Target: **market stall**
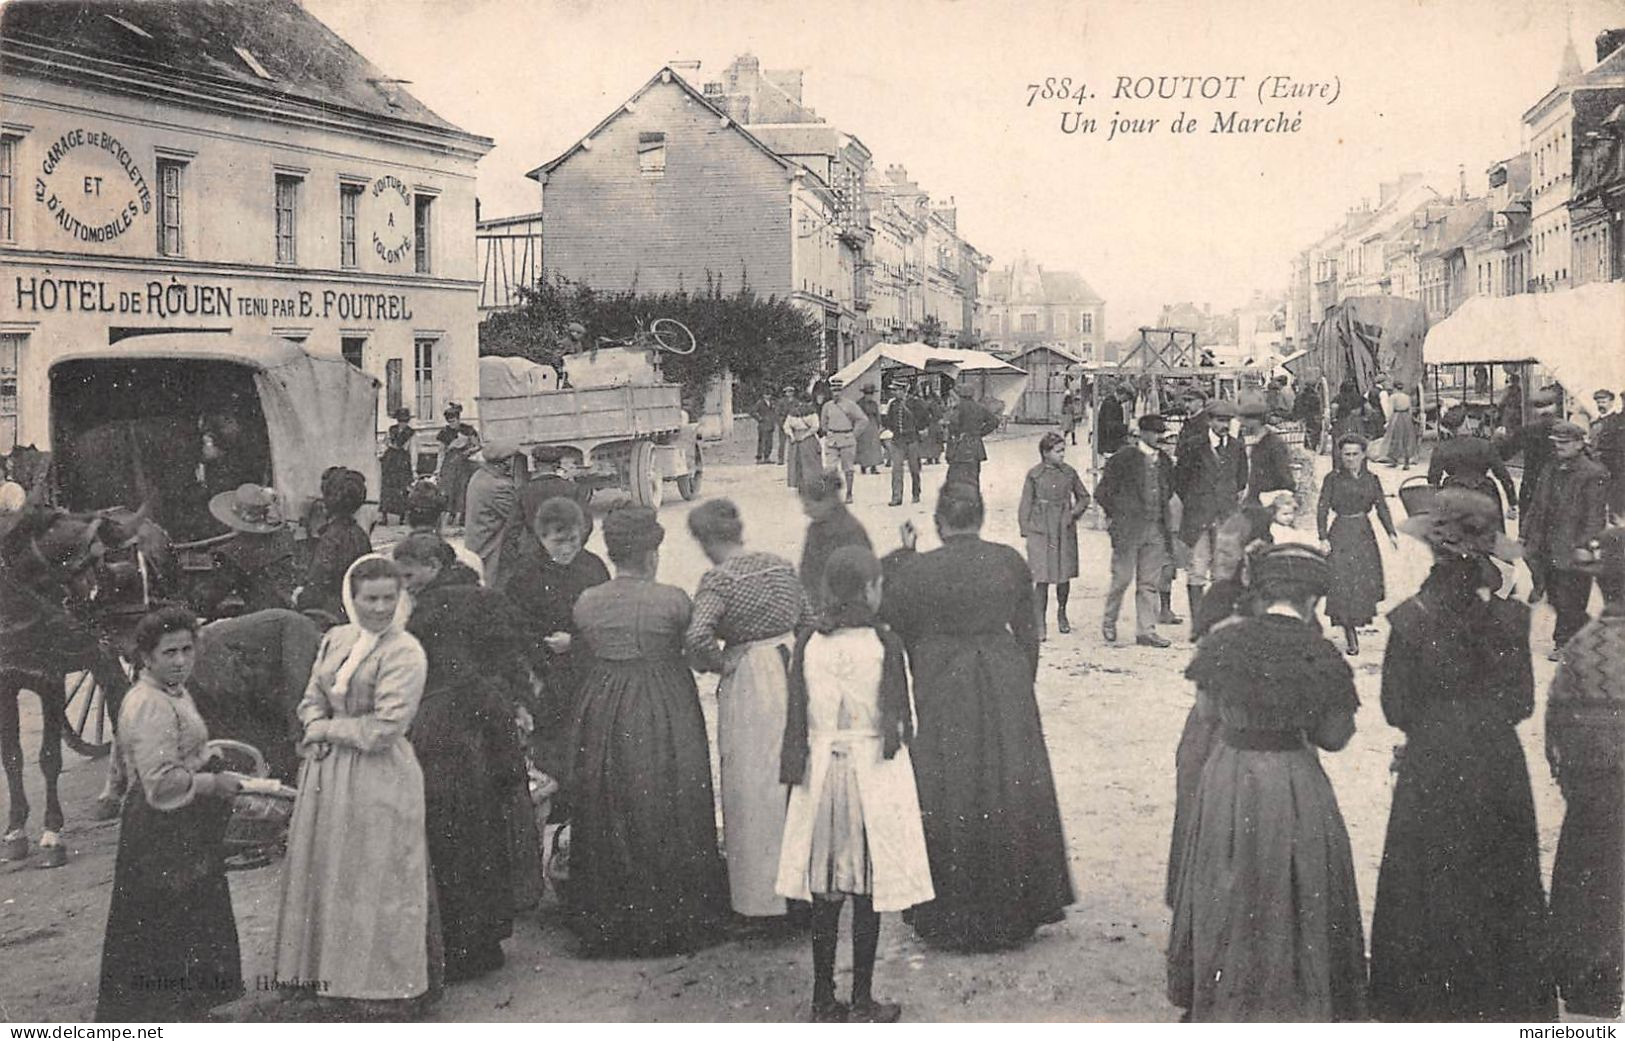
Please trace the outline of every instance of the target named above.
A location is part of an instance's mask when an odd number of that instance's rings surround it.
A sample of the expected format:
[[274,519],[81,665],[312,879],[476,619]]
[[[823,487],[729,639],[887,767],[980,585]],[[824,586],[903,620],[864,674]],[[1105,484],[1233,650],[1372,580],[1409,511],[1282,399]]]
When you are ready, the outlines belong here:
[[833,379],[841,384],[840,396],[856,401],[865,385],[881,388],[885,380],[898,371],[926,379],[945,380],[969,388],[973,396],[990,407],[997,403],[1001,414],[1008,415],[1017,407],[1030,379],[1024,370],[982,351],[933,347],[923,343],[894,344],[881,342],[834,374]]

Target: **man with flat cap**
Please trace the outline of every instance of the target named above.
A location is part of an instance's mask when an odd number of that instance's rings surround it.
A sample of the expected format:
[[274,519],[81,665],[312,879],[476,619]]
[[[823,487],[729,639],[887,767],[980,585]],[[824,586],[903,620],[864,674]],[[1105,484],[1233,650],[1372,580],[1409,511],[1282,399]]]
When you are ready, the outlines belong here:
[[1588,621],[1587,608],[1592,588],[1592,575],[1580,566],[1592,540],[1606,528],[1605,507],[1608,474],[1602,465],[1584,455],[1585,431],[1578,425],[1562,419],[1550,424],[1551,459],[1541,470],[1533,500],[1519,530],[1533,571],[1537,563],[1545,574],[1547,591],[1557,616],[1553,634],[1553,660],[1560,660],[1561,647]]
[[1136,437],[1109,457],[1094,496],[1108,518],[1112,549],[1111,576],[1101,631],[1108,644],[1117,642],[1116,624],[1128,586],[1135,586],[1136,644],[1158,648],[1171,647],[1171,642],[1157,633],[1155,627],[1161,613],[1159,592],[1164,568],[1170,557],[1169,502],[1174,490],[1174,466],[1165,454],[1158,450],[1158,440],[1169,428],[1161,415],[1147,414],[1138,419]]
[[1614,391],[1604,388],[1596,391],[1593,396],[1596,418],[1591,426],[1591,438],[1596,459],[1610,472],[1607,501],[1610,518],[1617,525],[1625,516],[1625,414],[1616,408],[1617,399]]
[[1212,576],[1218,527],[1239,509],[1239,497],[1247,479],[1246,462],[1240,440],[1230,436],[1229,421],[1237,413],[1233,403],[1217,398],[1192,416],[1183,429],[1174,471],[1174,490],[1181,502],[1179,537],[1190,549],[1187,583],[1194,629],[1198,605]]
[[485,581],[488,586],[498,589],[501,550],[507,528],[515,519],[519,494],[513,461],[521,454],[519,446],[508,442],[490,441],[482,448],[479,468],[469,480],[466,495],[467,521],[464,536],[465,546],[481,557]]
[[1261,505],[1261,492],[1266,489],[1295,488],[1297,484],[1290,450],[1282,438],[1267,423],[1269,407],[1263,395],[1254,392],[1242,395],[1238,408],[1241,419],[1241,434],[1245,456],[1246,476],[1243,493],[1243,505]]

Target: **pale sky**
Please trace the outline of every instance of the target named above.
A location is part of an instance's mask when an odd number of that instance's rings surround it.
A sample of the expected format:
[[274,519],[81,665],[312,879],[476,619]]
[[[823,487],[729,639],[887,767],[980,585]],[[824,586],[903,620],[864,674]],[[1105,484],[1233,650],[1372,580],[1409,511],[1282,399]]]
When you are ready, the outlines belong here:
[[[1002,267],[1023,250],[1048,267],[1076,269],[1106,299],[1108,333],[1114,338],[1155,319],[1161,303],[1190,300],[1223,309],[1244,303],[1253,289],[1284,290],[1291,257],[1402,170],[1423,171],[1442,194],[1456,190],[1458,164],[1465,164],[1469,191],[1483,192],[1487,165],[1521,150],[1521,114],[1553,86],[1569,26],[1584,69],[1596,61],[1594,37],[1604,27],[1625,27],[1625,0],[1301,0],[1294,2],[979,0],[671,0],[613,3],[584,0],[305,0],[306,7],[440,115],[498,143],[479,167],[479,193],[486,218],[537,210],[541,190],[522,173],[560,154],[669,61],[699,60],[703,67],[683,74],[697,86],[716,78],[738,53],[754,53],[766,69],[805,69],[803,102],[871,148],[878,168],[900,162],[937,200],[956,199],[960,233]],[[1113,101],[1119,76],[1245,77],[1234,101]],[[1026,84],[1052,76],[1082,81],[1094,96],[1082,106],[1100,125],[1094,136],[1062,134],[1061,114],[1078,106],[1040,100],[1029,107]],[[1259,82],[1271,75],[1341,83],[1337,102],[1257,100]],[[1250,117],[1303,113],[1297,134],[1211,134],[1216,109]],[[1112,113],[1160,121],[1150,134],[1106,140]],[[1182,108],[1198,122],[1195,134],[1171,134],[1167,125]]]

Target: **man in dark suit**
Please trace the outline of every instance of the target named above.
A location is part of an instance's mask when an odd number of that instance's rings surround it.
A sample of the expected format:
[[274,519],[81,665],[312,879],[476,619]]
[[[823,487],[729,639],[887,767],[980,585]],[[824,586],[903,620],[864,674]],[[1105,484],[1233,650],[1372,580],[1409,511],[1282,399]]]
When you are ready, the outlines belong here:
[[1288,446],[1267,423],[1269,408],[1265,399],[1261,395],[1244,397],[1238,408],[1241,418],[1241,434],[1245,452],[1246,474],[1242,505],[1261,505],[1260,493],[1267,489],[1295,488],[1297,483]]
[[1239,508],[1238,499],[1247,477],[1246,462],[1240,440],[1230,435],[1229,421],[1237,413],[1233,403],[1218,398],[1192,417],[1183,428],[1174,473],[1174,491],[1179,497],[1182,509],[1179,537],[1190,549],[1187,581],[1193,627],[1198,605],[1211,578],[1218,526]]
[[[1505,428],[1498,429],[1502,458],[1520,457],[1522,465],[1517,506],[1519,517],[1526,515],[1531,508],[1538,488],[1540,475],[1551,460],[1553,452],[1550,432],[1559,418],[1557,412],[1558,396],[1550,387],[1535,390],[1529,397],[1528,402],[1533,416],[1527,424],[1513,428],[1509,436]],[[1527,561],[1534,582],[1528,602],[1536,604],[1545,594],[1548,587],[1548,569],[1543,561],[1530,557]],[[1524,524],[1520,521],[1520,538],[1523,538]]]
[[1562,646],[1588,621],[1587,609],[1592,587],[1592,574],[1580,568],[1575,552],[1586,550],[1605,528],[1605,503],[1608,475],[1604,467],[1584,454],[1585,431],[1577,424],[1559,420],[1550,426],[1551,461],[1543,467],[1533,501],[1521,524],[1520,533],[1532,567],[1537,561],[1546,573],[1547,590],[1557,617],[1554,629],[1552,660],[1558,660]]
[[1174,466],[1157,447],[1158,437],[1168,429],[1162,416],[1150,413],[1139,418],[1136,438],[1110,456],[1094,495],[1108,519],[1112,547],[1111,576],[1101,631],[1108,644],[1117,642],[1116,623],[1128,586],[1135,585],[1136,644],[1164,649],[1172,644],[1156,632],[1155,626],[1160,614],[1159,589],[1162,573],[1170,555],[1169,503],[1174,487]]
[[958,384],[952,389],[956,402],[947,423],[946,459],[948,463],[946,483],[965,483],[980,490],[980,468],[987,455],[983,439],[998,429],[998,418],[974,399],[964,384]]
[[1607,503],[1611,524],[1620,524],[1625,516],[1625,415],[1616,408],[1616,394],[1610,389],[1599,389],[1593,395],[1597,418],[1591,425],[1591,436],[1595,457],[1609,472]]
[[913,503],[921,502],[921,443],[925,428],[930,420],[928,410],[923,400],[915,396],[907,382],[899,382],[894,387],[894,396],[888,405],[882,418],[882,426],[892,435],[890,442],[891,495],[889,505],[897,506],[902,504],[905,466],[911,481]]

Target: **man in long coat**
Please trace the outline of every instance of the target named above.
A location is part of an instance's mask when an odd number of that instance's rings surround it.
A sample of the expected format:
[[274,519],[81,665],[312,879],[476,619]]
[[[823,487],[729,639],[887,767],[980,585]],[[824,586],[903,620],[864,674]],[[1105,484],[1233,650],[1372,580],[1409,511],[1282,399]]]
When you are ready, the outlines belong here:
[[498,587],[501,550],[507,527],[515,518],[519,493],[513,470],[513,458],[519,454],[518,446],[503,442],[490,442],[483,448],[480,468],[469,481],[466,496],[467,519],[464,540],[468,549],[481,557],[486,584],[494,588]]
[[1585,431],[1576,424],[1561,420],[1551,425],[1552,460],[1541,471],[1534,499],[1520,529],[1525,549],[1533,565],[1537,560],[1546,572],[1547,590],[1557,617],[1553,635],[1553,660],[1559,660],[1561,648],[1588,620],[1587,609],[1592,587],[1592,574],[1580,568],[1575,551],[1585,551],[1605,528],[1607,472],[1601,465],[1583,454]]
[[912,501],[918,504],[921,493],[921,447],[925,429],[930,421],[929,412],[925,402],[913,394],[909,383],[897,383],[895,394],[883,417],[883,426],[892,434],[890,454],[891,480],[891,496],[889,505],[902,505],[905,466],[911,479]]
[[1158,437],[1168,429],[1162,416],[1150,413],[1139,418],[1136,438],[1110,457],[1095,491],[1095,499],[1110,520],[1109,531],[1112,547],[1111,574],[1101,631],[1108,644],[1117,642],[1116,623],[1126,591],[1131,584],[1135,586],[1137,645],[1167,649],[1172,643],[1155,631],[1161,613],[1159,596],[1162,572],[1170,557],[1169,501],[1173,493],[1173,464],[1157,447]]
[[947,424],[947,440],[946,457],[948,464],[946,479],[947,483],[965,483],[980,490],[980,465],[987,457],[984,438],[998,429],[999,421],[993,413],[972,398],[968,388],[961,384],[954,387],[955,403]]

